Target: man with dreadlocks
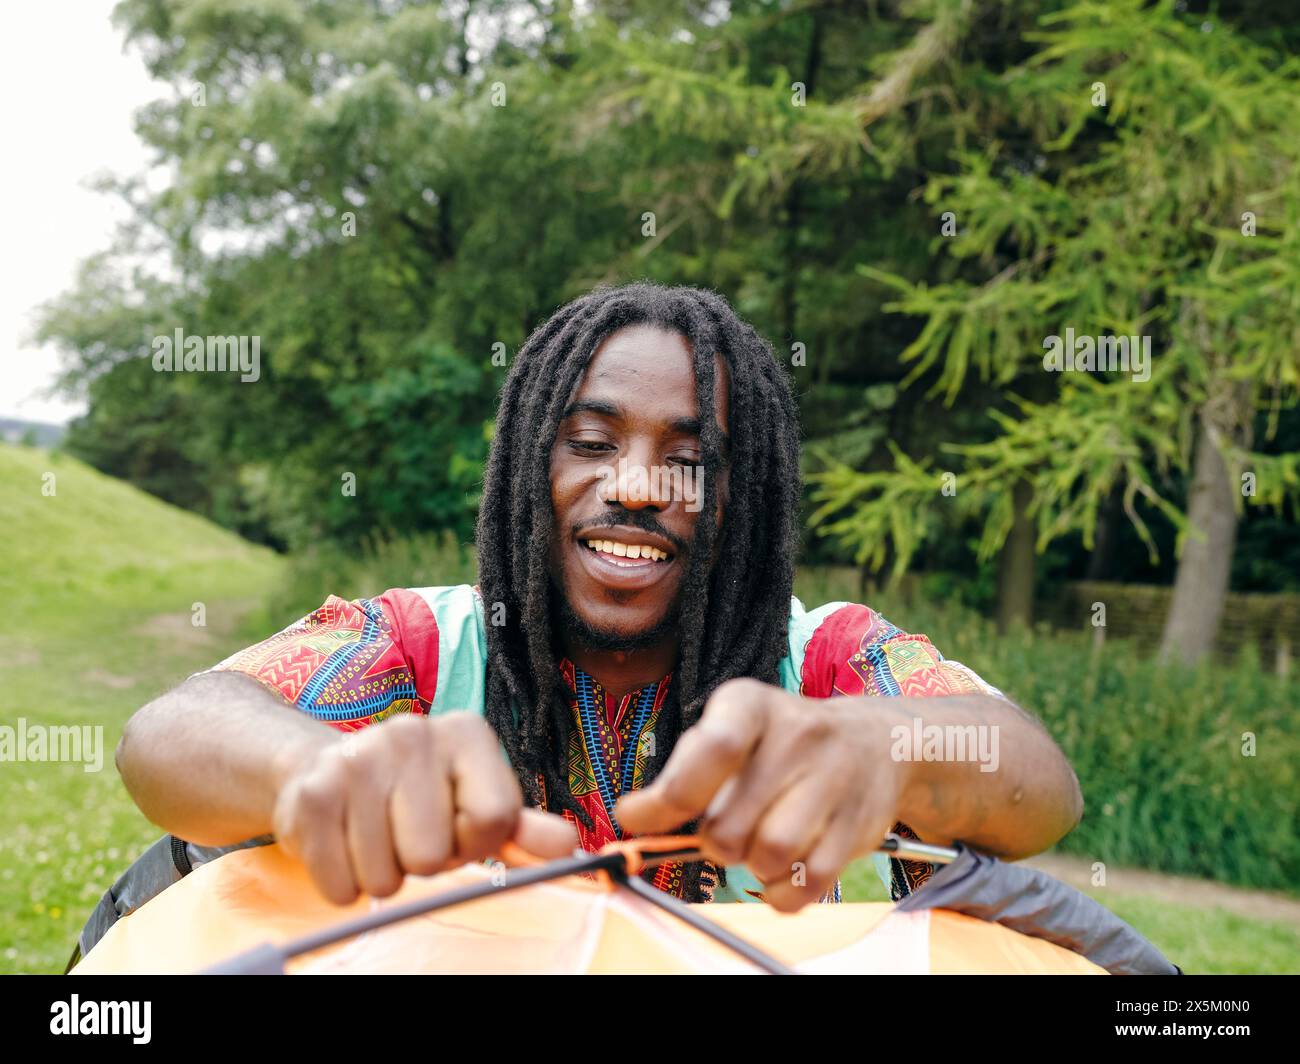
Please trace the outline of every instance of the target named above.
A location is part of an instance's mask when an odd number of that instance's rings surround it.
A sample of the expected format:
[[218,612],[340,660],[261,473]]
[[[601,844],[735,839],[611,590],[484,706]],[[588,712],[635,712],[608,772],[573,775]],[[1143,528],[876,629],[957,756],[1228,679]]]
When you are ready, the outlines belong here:
[[[667,864],[646,873],[655,885],[689,901],[765,899],[784,911],[839,897],[838,874],[850,860],[874,851],[888,830],[1019,858],[1047,848],[1077,823],[1083,806],[1072,768],[1040,725],[975,674],[861,604],[833,603],[808,612],[792,595],[800,482],[796,410],[787,379],[768,345],[712,291],[644,283],[597,290],[559,309],[519,350],[502,391],[478,524],[479,585],[396,590],[350,602],[333,597],[306,618],[179,686],[134,715],[118,749],[117,766],[141,810],[173,834],[172,845],[223,847],[272,833],[334,902],[393,894],[406,874],[426,874],[491,855],[509,838],[544,857],[633,835],[682,829],[696,832],[711,863]],[[924,882],[930,866],[883,860],[879,866],[896,899]]]

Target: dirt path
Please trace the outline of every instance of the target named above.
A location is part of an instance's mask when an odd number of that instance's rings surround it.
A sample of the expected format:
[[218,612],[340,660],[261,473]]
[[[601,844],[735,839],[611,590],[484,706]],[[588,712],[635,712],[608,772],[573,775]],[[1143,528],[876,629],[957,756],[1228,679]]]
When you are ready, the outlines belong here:
[[[1300,928],[1300,901],[1282,894],[1233,887],[1207,880],[1161,874],[1152,871],[1107,867],[1106,891],[1129,896],[1146,896],[1173,903],[1208,908],[1216,907],[1249,918],[1273,921]],[[1078,889],[1091,889],[1092,862],[1084,858],[1050,853],[1032,858],[1021,863],[1044,871]]]

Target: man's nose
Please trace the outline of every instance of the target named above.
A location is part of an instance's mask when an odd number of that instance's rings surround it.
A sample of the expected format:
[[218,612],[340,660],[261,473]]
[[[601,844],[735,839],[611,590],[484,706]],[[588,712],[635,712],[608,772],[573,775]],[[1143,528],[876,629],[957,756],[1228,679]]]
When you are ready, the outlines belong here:
[[660,482],[668,480],[658,476],[656,467],[642,460],[625,458],[619,458],[618,464],[606,468],[599,491],[602,500],[612,505],[618,504],[629,510],[653,509],[662,510],[671,503],[671,495],[668,484]]

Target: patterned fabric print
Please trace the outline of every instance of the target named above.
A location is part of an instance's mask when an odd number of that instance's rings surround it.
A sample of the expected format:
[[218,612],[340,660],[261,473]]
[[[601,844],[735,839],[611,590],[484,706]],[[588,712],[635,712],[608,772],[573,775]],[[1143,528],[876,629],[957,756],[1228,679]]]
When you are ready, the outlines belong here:
[[399,713],[429,713],[430,701],[418,694],[415,678],[383,606],[388,596],[349,602],[332,595],[320,608],[274,636],[229,657],[210,671],[241,671],[272,689],[292,704],[344,732],[355,731]]
[[[835,611],[820,625],[806,647],[801,692],[808,697],[863,696],[928,697],[980,693],[1004,697],[961,663],[944,659],[925,636],[905,633],[866,606],[848,604]],[[936,872],[936,866],[924,861],[889,859],[891,897],[897,901],[918,889]],[[909,826],[899,821],[892,830],[904,838],[919,839]]]
[[[892,900],[898,901],[912,893],[924,884],[937,870],[936,866],[927,862],[891,858],[889,862],[890,874],[890,892]],[[893,832],[904,838],[919,841],[918,836],[905,824],[899,822],[894,825]]]
[[[566,659],[560,663],[561,674],[570,693],[576,728],[571,736],[568,754],[569,787],[576,801],[592,821],[593,828],[586,827],[567,809],[563,815],[577,828],[583,851],[592,852],[611,842],[627,837],[613,814],[615,802],[624,792],[642,787],[650,744],[641,740],[652,735],[668,690],[671,675],[615,702],[595,679]],[[682,863],[665,863],[642,874],[659,889],[680,897],[684,887]],[[713,866],[706,866],[702,881],[707,896],[717,881]],[[546,809],[544,783],[538,781]]]
[[[627,696],[616,706],[597,681],[567,660],[561,661],[561,673],[572,696],[571,704],[577,726],[570,742],[568,762],[570,791],[595,825],[593,830],[585,827],[567,810],[563,816],[576,826],[584,851],[590,852],[626,836],[613,814],[613,806],[622,793],[643,786],[649,746],[640,739],[652,734],[672,676]],[[684,887],[684,865],[673,861],[648,870],[642,876],[660,890],[681,898]],[[720,880],[717,866],[705,861],[700,881],[704,901],[712,901]],[[834,904],[842,901],[842,886],[839,879],[818,901]],[[744,900],[765,901],[762,890],[743,889]],[[545,786],[539,777],[539,783],[545,807]]]
[[[319,609],[272,637],[235,654],[209,671],[243,671],[299,708],[347,733],[399,714],[473,708],[482,713],[481,690],[486,657],[481,607],[473,588],[463,585],[448,588],[392,589],[379,596],[350,602],[331,595]],[[800,654],[793,645],[786,688],[808,697],[879,695],[929,696],[980,692],[1002,696],[961,663],[945,660],[924,636],[906,634],[863,605],[844,604],[815,611],[824,614]],[[670,676],[612,705],[605,690],[566,661],[562,664],[576,726],[568,754],[570,787],[595,827],[590,830],[575,822],[586,851],[624,836],[611,811],[618,796],[644,783],[649,745],[641,740],[652,733],[667,692]],[[703,881],[707,897],[761,901],[760,883],[740,867],[722,888],[715,868],[707,865]],[[935,871],[929,863],[892,860],[886,874],[895,900],[912,892]],[[645,872],[656,887],[681,896],[683,867],[676,863]],[[903,837],[917,837],[904,823],[893,827]],[[839,883],[822,901],[839,901]]]

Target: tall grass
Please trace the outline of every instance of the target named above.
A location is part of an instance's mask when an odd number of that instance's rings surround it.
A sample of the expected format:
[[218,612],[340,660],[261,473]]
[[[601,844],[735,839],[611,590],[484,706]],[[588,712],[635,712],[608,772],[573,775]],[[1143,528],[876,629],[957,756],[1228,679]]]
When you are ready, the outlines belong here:
[[[1238,885],[1300,892],[1300,682],[1274,676],[1249,655],[1230,667],[1206,663],[1194,669],[1154,662],[1154,648],[1129,640],[1109,640],[1097,647],[1088,636],[1036,628],[999,636],[992,622],[958,606],[885,593],[869,603],[900,628],[927,634],[946,656],[963,662],[1040,719],[1070,759],[1079,778],[1086,805],[1084,820],[1059,848],[1107,864],[1202,876]],[[850,573],[802,572],[796,588],[806,603],[858,597],[858,583]]]
[[283,583],[271,591],[264,609],[251,614],[244,628],[250,632],[282,627],[317,608],[331,594],[347,599],[377,595],[390,588],[412,588],[473,583],[477,576],[473,547],[458,543],[453,534],[449,533],[407,537],[373,537],[355,550],[327,544],[291,557]]

